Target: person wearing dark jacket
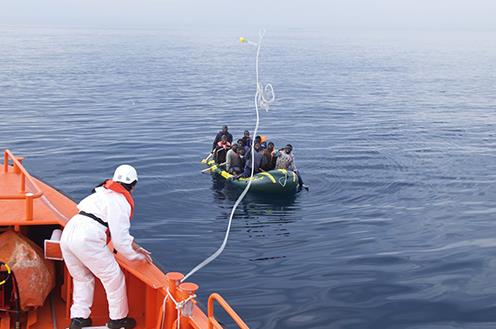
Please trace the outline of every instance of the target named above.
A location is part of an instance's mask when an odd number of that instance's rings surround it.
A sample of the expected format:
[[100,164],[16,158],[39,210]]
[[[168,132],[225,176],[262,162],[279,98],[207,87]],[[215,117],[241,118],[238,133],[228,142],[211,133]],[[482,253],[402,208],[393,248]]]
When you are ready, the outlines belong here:
[[233,135],[228,132],[228,126],[226,125],[224,125],[221,131],[218,132],[216,136],[212,146],[212,150],[214,150],[217,146],[218,142],[221,141],[223,135],[224,137],[224,134],[227,138],[228,143],[232,143],[233,139]]
[[[260,145],[259,143],[255,143],[254,146],[254,169],[255,167],[254,174],[261,172],[260,167],[262,160],[262,155]],[[242,177],[250,177],[251,175],[251,164],[252,166],[251,159],[251,155],[252,157],[251,151],[246,157],[244,171],[241,176]]]
[[231,147],[231,145],[228,141],[226,135],[223,135],[220,141],[218,142],[216,147],[214,151],[214,160],[219,164],[220,164],[224,163],[226,159],[226,155],[228,151]]
[[243,143],[246,146],[250,148],[252,143],[252,138],[251,140],[250,134],[248,130],[245,130],[244,132],[244,136],[242,137]]

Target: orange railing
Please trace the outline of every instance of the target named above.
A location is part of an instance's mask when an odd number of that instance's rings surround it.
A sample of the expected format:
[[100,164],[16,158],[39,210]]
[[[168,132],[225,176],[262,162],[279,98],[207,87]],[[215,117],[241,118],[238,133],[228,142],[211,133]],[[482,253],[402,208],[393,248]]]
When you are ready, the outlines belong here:
[[208,303],[208,329],[213,329],[214,327],[217,329],[221,329],[223,328],[218,322],[215,318],[214,313],[214,303],[216,300],[219,304],[241,329],[250,329],[246,324],[239,316],[221,296],[216,293],[214,293],[209,296]]
[[[184,329],[224,329],[215,318],[214,313],[214,303],[216,300],[241,329],[250,329],[247,325],[219,294],[215,293],[211,294],[208,301],[208,317],[200,310],[196,304],[196,291],[200,288],[196,284],[189,282],[180,283],[184,276],[181,272],[168,272],[165,277],[167,284],[161,291],[162,297],[158,299],[160,303],[167,303],[162,305],[158,314],[158,323],[154,324],[156,329],[165,329],[178,328],[178,323],[180,323],[180,327]],[[181,319],[178,319],[178,309],[182,310],[179,314]]]
[[[22,165],[20,158],[15,157],[9,150],[4,150],[4,169],[3,171],[6,175],[9,171],[9,158],[13,164],[13,169],[16,174],[20,174],[20,194],[4,195],[0,195],[0,200],[25,200],[25,220],[33,220],[33,200],[39,198],[44,194],[34,181],[30,175]],[[34,191],[26,191],[26,180],[32,188]]]

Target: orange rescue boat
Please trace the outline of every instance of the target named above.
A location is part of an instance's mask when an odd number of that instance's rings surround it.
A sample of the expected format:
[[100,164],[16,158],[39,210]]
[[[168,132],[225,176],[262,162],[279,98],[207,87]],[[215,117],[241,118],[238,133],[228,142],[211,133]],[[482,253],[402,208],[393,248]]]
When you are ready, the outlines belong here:
[[[30,175],[22,165],[23,158],[16,157],[8,149],[4,153],[3,168],[0,172],[0,234],[13,230],[20,236],[29,240],[43,249],[44,258],[53,263],[55,270],[55,286],[42,305],[21,310],[16,280],[27,280],[25,272],[22,278],[16,278],[12,263],[0,264],[0,329],[21,328],[32,329],[67,328],[70,322],[70,308],[72,300],[72,279],[61,257],[56,240],[51,240],[52,232],[62,229],[70,218],[77,213],[76,203],[53,188]],[[177,272],[164,273],[153,264],[129,261],[117,254],[116,257],[126,277],[129,306],[129,315],[137,320],[137,329],[168,329],[179,328],[184,329],[223,328],[214,317],[214,304],[218,303],[240,328],[249,328],[220,295],[216,293],[211,294],[208,299],[207,315],[198,307],[195,298],[199,286],[190,282],[181,282],[184,275]],[[108,319],[108,309],[104,289],[97,279],[91,317],[95,326],[104,326]]]

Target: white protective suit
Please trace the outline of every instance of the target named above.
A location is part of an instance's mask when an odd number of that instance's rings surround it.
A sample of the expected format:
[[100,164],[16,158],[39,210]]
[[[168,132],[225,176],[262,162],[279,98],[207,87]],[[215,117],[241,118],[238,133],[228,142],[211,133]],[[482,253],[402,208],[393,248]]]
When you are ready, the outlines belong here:
[[[107,245],[106,227],[89,217],[77,214],[65,226],[61,239],[61,248],[66,265],[73,279],[73,304],[71,308],[71,318],[88,318],[90,314],[90,308],[93,304],[94,284],[94,275],[100,279],[105,289],[109,307],[109,316],[112,321],[128,317],[128,305],[125,278],[113,254],[109,249]],[[79,210],[92,214],[108,223],[114,248],[127,259],[134,260],[141,260],[145,257],[132,248],[133,237],[129,234],[131,207],[123,194],[101,187],[97,187],[94,193],[82,200],[78,205]]]

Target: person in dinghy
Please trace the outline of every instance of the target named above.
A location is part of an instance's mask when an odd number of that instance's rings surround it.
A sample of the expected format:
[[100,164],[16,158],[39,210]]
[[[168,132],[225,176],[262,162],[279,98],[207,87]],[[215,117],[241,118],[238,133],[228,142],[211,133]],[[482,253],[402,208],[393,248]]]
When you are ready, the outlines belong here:
[[109,307],[109,320],[106,326],[111,329],[123,328],[130,329],[136,327],[136,321],[128,316],[128,304],[125,278],[122,271],[113,254],[107,246],[111,238],[114,250],[130,260],[151,262],[150,253],[138,245],[130,234],[130,222],[134,209],[134,201],[131,194],[139,180],[135,168],[129,165],[121,165],[116,169],[112,179],[107,180],[93,189],[93,193],[82,200],[78,205],[79,213],[70,219],[64,229],[61,239],[61,248],[66,265],[73,279],[73,303],[70,310],[71,316],[70,329],[78,329],[93,325],[90,317],[95,281],[95,276],[101,281],[105,289]]

